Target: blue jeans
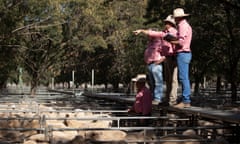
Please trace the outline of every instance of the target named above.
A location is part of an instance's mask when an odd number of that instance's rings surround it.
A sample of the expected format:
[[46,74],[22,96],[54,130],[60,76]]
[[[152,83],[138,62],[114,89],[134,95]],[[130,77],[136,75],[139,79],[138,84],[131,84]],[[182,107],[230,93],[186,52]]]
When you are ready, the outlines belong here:
[[181,52],[177,54],[177,61],[179,76],[179,80],[182,85],[182,102],[185,103],[190,103],[191,101],[190,97],[191,93],[191,90],[189,76],[189,65],[192,58],[192,54],[190,53],[185,53]]
[[150,88],[152,90],[153,94],[153,100],[155,100],[161,102],[162,102],[163,92],[163,74],[162,76],[163,69],[161,64],[156,64],[152,63],[154,64],[149,64],[148,67],[148,72]]

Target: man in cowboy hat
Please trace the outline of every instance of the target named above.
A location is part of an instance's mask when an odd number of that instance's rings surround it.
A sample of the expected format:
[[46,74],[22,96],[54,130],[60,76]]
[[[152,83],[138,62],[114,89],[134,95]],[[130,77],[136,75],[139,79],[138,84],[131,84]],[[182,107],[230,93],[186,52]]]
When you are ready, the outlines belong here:
[[182,100],[179,104],[175,105],[175,107],[180,108],[186,108],[191,106],[191,98],[190,100],[191,90],[189,76],[189,66],[192,56],[190,45],[191,45],[192,35],[192,29],[189,23],[187,22],[186,17],[190,15],[188,14],[186,14],[182,8],[177,8],[173,10],[173,16],[175,19],[177,26],[178,33],[177,38],[179,39],[175,41],[171,41],[171,43],[176,45],[175,49],[177,56],[177,61],[179,80],[181,82],[182,86],[182,96],[181,100]]
[[[175,45],[167,41],[163,41],[163,47],[162,45],[163,53],[163,54],[166,58],[164,62],[164,69],[166,85],[166,101],[170,106],[176,105],[177,101],[177,94],[178,84],[177,69],[176,54],[174,48],[175,50]],[[176,24],[174,19],[172,15],[168,15],[164,21],[165,25],[165,29],[162,31],[165,32],[167,34],[169,34],[175,37],[177,36]]]

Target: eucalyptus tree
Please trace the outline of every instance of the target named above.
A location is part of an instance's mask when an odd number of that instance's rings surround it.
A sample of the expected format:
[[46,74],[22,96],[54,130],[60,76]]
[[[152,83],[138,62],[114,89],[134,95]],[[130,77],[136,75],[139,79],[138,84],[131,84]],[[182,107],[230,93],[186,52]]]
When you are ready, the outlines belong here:
[[[98,66],[101,61],[99,61],[97,53],[95,49],[101,49],[103,50],[107,48],[107,45],[102,35],[103,33],[103,28],[102,21],[105,19],[102,19],[100,13],[104,13],[103,9],[101,8],[102,0],[99,1],[93,0],[86,1],[82,0],[73,0],[67,2],[64,6],[66,13],[67,11],[65,19],[68,23],[63,24],[63,37],[62,44],[65,49],[65,57],[64,59],[65,63],[61,71],[61,75],[57,76],[58,81],[69,81],[73,69],[76,73],[76,83],[89,82],[91,79],[91,69],[98,69]],[[102,58],[104,56],[98,56]]]
[[20,42],[19,43],[19,38],[15,36],[12,32],[12,30],[16,28],[18,26],[22,19],[24,11],[18,7],[22,6],[21,5],[22,1],[14,1],[8,0],[10,1],[0,1],[0,52],[0,87],[5,87],[6,83],[9,78],[13,81],[17,83],[18,81],[17,76],[16,78],[17,72],[17,61],[16,57],[18,50]]
[[[232,97],[232,101],[236,101],[237,97],[237,84],[239,80],[238,71],[238,66],[240,55],[239,45],[237,42],[239,39],[239,27],[240,23],[238,21],[239,6],[240,4],[239,2],[234,0],[232,1],[219,0],[213,1],[200,1],[196,1],[194,12],[194,16],[196,16],[194,24],[196,33],[196,39],[203,42],[193,44],[195,49],[202,45],[207,49],[202,51],[198,48],[195,59],[199,58],[195,66],[199,67],[198,70],[201,71],[207,67],[209,73],[209,70],[212,76],[214,73],[217,78],[217,91],[221,90],[220,89],[220,83],[223,77],[226,81],[231,83]],[[203,53],[207,54],[205,58],[200,58],[205,54]],[[201,60],[204,60],[204,64],[201,64]],[[204,40],[200,38],[206,39]],[[205,45],[208,44],[208,46]]]
[[232,1],[224,0],[217,0],[220,4],[222,11],[221,15],[220,15],[222,19],[223,27],[221,27],[221,35],[222,33],[221,41],[216,41],[216,45],[223,47],[223,51],[222,51],[225,55],[227,61],[226,76],[227,80],[231,83],[232,99],[234,103],[237,99],[237,85],[239,81],[239,73],[238,66],[240,59],[240,45],[238,41],[240,40],[240,24],[239,20],[240,16],[239,17],[240,7],[240,2],[237,0],[230,0]]
[[214,17],[215,14],[210,11],[215,11],[215,7],[211,7],[216,4],[212,1],[195,1],[193,2],[192,2],[189,10],[191,13],[191,23],[193,27],[193,35],[192,46],[191,44],[193,54],[191,73],[193,77],[193,80],[195,84],[194,91],[196,93],[198,93],[199,89],[199,84],[205,85],[205,78],[211,79],[217,75],[217,65],[216,65],[219,61],[219,57],[216,56],[219,55],[219,51],[216,51],[214,44],[215,38],[220,36],[214,31],[215,29],[215,21]]
[[69,57],[68,61],[74,65],[68,64],[67,69],[74,69],[77,71],[77,75],[80,76],[77,81],[81,82],[81,80],[90,81],[91,74],[91,70],[94,69],[96,76],[96,83],[102,83],[106,84],[109,83],[113,84],[116,89],[119,83],[121,82],[125,83],[129,81],[132,76],[128,71],[130,61],[128,61],[129,57],[125,54],[129,52],[129,44],[127,40],[128,38],[133,36],[132,33],[133,28],[132,27],[138,23],[138,19],[142,17],[145,6],[144,8],[142,1],[123,1],[93,0],[85,2],[85,1],[74,1],[74,4],[69,7],[71,14],[70,13],[71,18],[68,24],[64,26],[66,31],[63,32],[72,35],[66,39],[66,46],[69,50],[73,52],[72,57]]
[[62,11],[61,6],[57,1],[45,0],[39,1],[31,0],[23,1],[21,7],[25,12],[21,25],[11,32],[20,37],[21,41],[21,45],[18,51],[19,53],[19,59],[23,64],[24,68],[28,73],[31,79],[31,94],[35,96],[36,89],[40,82],[44,82],[46,84],[48,81],[48,75],[57,71],[55,71],[59,66],[61,62],[61,58],[63,53],[63,50],[60,44],[60,40],[62,39],[61,32],[61,25],[66,22],[62,18]]
[[134,29],[142,27],[144,21],[143,17],[145,13],[146,1],[130,0],[125,1],[111,1],[105,4],[106,9],[108,9],[108,18],[105,22],[105,28],[106,34],[105,32],[106,39],[108,43],[109,48],[111,48],[113,52],[112,54],[114,57],[110,70],[110,74],[107,79],[117,87],[118,83],[120,82],[126,85],[130,82],[131,77],[135,76],[135,74],[141,72],[145,72],[144,70],[143,52],[144,46],[136,47],[136,41],[135,37],[132,32]]

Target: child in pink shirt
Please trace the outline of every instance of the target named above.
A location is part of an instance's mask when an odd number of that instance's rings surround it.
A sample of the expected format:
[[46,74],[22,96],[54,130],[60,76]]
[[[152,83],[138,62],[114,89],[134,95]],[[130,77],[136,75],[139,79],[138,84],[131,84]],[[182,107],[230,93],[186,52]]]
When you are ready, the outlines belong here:
[[[133,105],[129,110],[128,108],[128,112],[133,112],[137,115],[142,116],[150,116],[152,111],[152,95],[151,91],[147,88],[145,84],[146,80],[146,78],[142,78],[144,77],[140,78],[137,78],[136,81],[137,92],[135,101]],[[140,119],[140,125],[142,125],[146,124],[144,120],[145,119]]]

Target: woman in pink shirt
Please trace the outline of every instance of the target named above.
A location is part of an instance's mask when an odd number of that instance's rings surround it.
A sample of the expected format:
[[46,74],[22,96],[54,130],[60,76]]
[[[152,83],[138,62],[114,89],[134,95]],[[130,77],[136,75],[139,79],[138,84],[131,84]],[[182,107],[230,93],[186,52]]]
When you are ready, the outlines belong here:
[[162,36],[165,34],[162,32],[160,33],[156,31],[150,30],[151,29],[147,30],[140,29],[133,32],[137,35],[140,33],[143,33],[147,35],[148,35],[149,40],[146,48],[144,54],[144,59],[147,65],[150,87],[153,93],[153,104],[156,105],[161,104],[163,101],[163,71],[162,62],[166,59],[164,58],[166,57],[162,56],[162,40],[163,42]]

